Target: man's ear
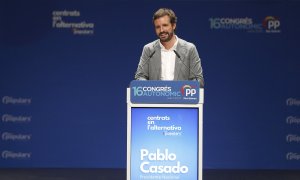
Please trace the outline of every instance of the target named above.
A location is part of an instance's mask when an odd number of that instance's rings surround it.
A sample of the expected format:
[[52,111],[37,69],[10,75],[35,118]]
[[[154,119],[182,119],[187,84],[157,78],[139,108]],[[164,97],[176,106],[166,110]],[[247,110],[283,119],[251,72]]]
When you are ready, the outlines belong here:
[[172,24],[173,31],[174,30],[176,29],[176,23]]

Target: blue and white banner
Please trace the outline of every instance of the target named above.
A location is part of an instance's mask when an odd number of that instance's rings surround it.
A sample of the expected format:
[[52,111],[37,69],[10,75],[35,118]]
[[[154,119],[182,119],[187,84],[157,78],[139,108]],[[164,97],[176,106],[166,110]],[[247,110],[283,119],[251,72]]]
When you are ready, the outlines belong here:
[[134,103],[160,104],[195,104],[199,103],[199,82],[195,81],[132,81],[130,85],[131,93],[131,102]]
[[132,126],[131,147],[131,180],[150,179],[166,179],[197,180],[198,174],[198,108],[132,108],[132,117],[131,122]]
[[[48,1],[28,0],[24,1],[10,0],[0,4],[0,168],[126,168],[126,162],[126,87],[134,78],[144,45],[157,39],[151,20],[154,12],[160,7],[168,7],[174,10],[178,19],[175,35],[195,45],[201,60],[205,82],[205,101],[203,115],[203,169],[300,169],[300,53],[298,52],[300,39],[300,24],[296,22],[300,17],[300,4],[298,0],[283,1],[229,1],[225,0],[215,1],[154,1],[97,1],[93,0],[79,1],[64,1],[58,0]],[[176,95],[180,94],[180,89],[172,89]],[[147,94],[154,93],[148,89]],[[138,87],[136,93],[141,93]],[[156,99],[149,96],[144,98]],[[134,20],[127,19],[134,16]]]

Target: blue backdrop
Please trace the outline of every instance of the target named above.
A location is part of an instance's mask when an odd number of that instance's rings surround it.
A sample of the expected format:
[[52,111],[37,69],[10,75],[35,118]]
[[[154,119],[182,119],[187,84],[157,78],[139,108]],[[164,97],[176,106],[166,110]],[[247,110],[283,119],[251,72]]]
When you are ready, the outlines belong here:
[[205,82],[204,127],[204,169],[299,169],[300,165],[300,77],[300,56],[298,52],[300,36],[299,13],[300,1],[124,1],[57,1],[31,1],[3,1],[0,6],[0,81],[1,85],[0,92],[1,101],[0,108],[1,117],[0,126],[0,167],[77,167],[126,168],[126,90],[135,73],[143,45],[156,39],[151,19],[154,12],[161,7],[168,7],[174,10],[178,18],[176,34],[180,37],[195,44],[202,60]]

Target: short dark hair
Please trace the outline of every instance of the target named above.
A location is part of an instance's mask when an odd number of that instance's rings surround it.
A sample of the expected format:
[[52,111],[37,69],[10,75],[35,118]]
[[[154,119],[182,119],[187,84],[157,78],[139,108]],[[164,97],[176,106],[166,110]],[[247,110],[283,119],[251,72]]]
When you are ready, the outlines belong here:
[[166,16],[166,15],[170,17],[170,21],[172,25],[173,24],[177,23],[177,18],[173,10],[166,8],[161,8],[155,12],[153,16],[153,22],[157,19],[161,17]]

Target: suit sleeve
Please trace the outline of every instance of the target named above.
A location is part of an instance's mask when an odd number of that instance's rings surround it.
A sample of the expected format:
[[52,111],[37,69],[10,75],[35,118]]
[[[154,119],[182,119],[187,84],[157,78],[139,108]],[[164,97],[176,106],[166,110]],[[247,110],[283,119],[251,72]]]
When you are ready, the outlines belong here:
[[135,76],[135,79],[138,80],[149,80],[149,67],[148,58],[146,58],[150,55],[147,54],[147,48],[148,47],[144,46],[142,53]]
[[193,71],[194,72],[190,72],[190,78],[188,79],[195,80],[199,81],[201,89],[202,88],[204,87],[204,83],[203,72],[201,64],[201,60],[198,53],[195,45],[193,45],[191,50],[190,59],[190,67]]

